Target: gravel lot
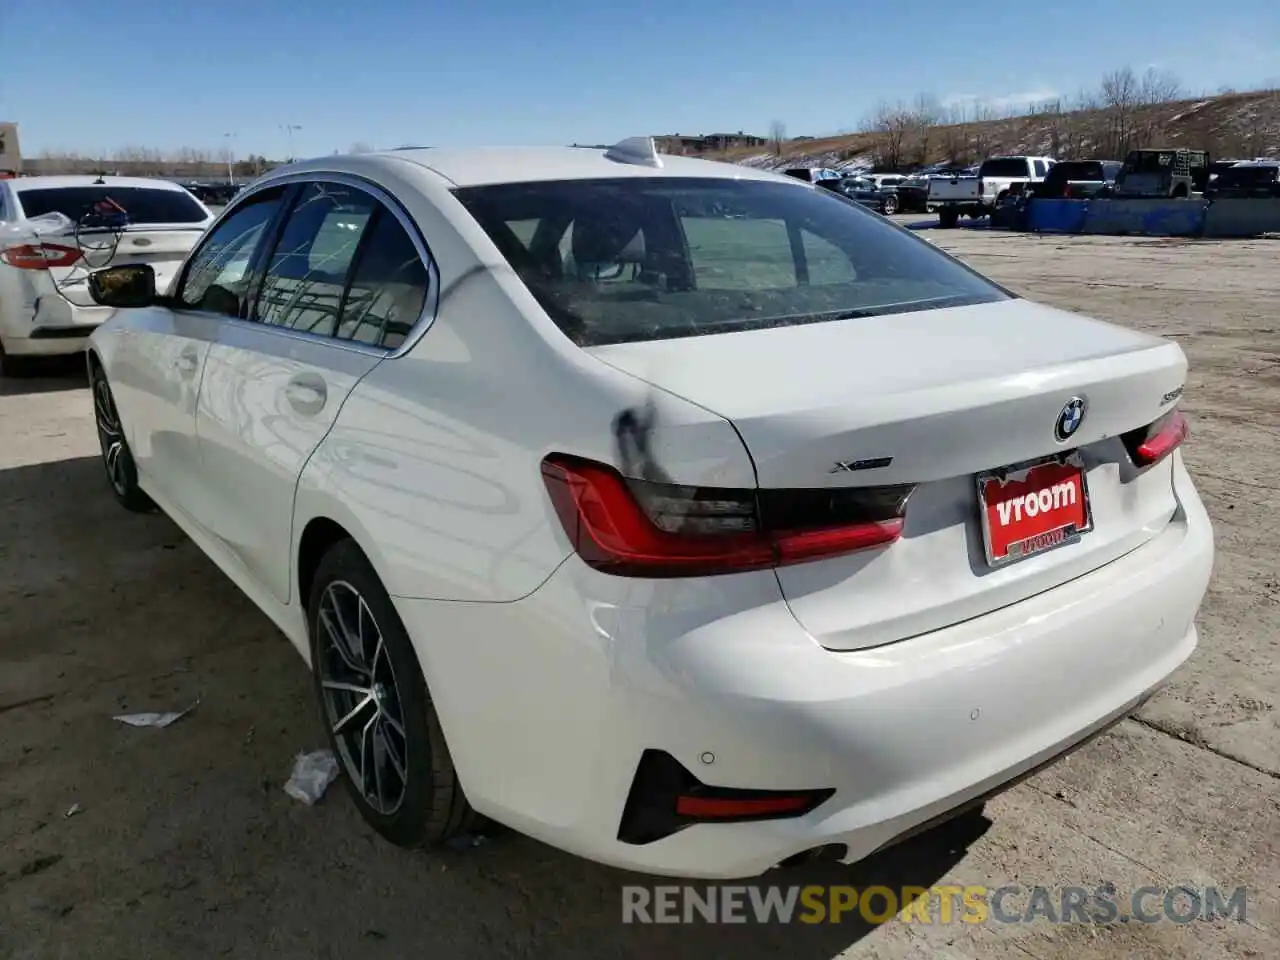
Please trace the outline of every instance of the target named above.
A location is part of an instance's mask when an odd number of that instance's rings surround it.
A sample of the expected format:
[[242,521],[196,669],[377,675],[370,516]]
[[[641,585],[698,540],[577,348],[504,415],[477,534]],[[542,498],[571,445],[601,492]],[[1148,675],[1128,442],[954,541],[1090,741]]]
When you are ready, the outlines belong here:
[[[89,399],[78,363],[50,369],[48,378],[0,384],[0,888],[0,957],[502,957],[827,958],[838,957],[1055,958],[1280,957],[1280,520],[1280,357],[1278,244],[1033,237],[962,229],[925,234],[1021,294],[1179,339],[1193,363],[1185,400],[1194,435],[1185,453],[1217,527],[1218,559],[1196,656],[1140,714],[1074,757],[990,803],[987,820],[954,825],[855,868],[806,867],[770,877],[780,883],[1116,884],[1122,890],[1181,883],[1250,888],[1248,919],[1103,926],[1033,925],[622,926],[619,887],[635,878],[568,857],[509,832],[464,852],[410,855],[375,840],[340,789],[309,809],[282,793],[294,753],[323,743],[305,670],[285,640],[165,518],[127,516],[111,500],[98,462]],[[165,730],[133,730],[109,719],[122,711],[182,709],[199,700],[196,712]]]

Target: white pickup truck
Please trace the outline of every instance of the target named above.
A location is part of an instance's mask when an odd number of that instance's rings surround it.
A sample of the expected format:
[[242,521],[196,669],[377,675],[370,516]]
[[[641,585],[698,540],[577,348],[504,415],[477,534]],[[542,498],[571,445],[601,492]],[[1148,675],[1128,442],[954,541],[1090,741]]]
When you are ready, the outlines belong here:
[[1042,182],[1055,161],[1049,157],[1011,156],[990,158],[982,163],[976,175],[932,179],[929,186],[928,208],[939,213],[940,226],[947,228],[955,227],[960,216],[965,215],[977,218],[989,214],[1012,185]]

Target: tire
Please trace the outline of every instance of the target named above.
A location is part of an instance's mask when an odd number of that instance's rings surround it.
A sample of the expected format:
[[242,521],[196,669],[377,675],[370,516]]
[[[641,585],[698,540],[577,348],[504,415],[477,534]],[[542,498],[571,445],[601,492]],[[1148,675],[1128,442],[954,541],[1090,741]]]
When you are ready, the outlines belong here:
[[945,208],[939,211],[939,219],[940,227],[947,229],[951,229],[957,226],[959,219],[959,213],[953,208]]
[[893,196],[885,197],[883,208],[883,212],[885,216],[891,216],[897,213],[899,209],[898,199]]
[[[464,795],[412,643],[386,591],[363,552],[350,540],[341,540],[322,557],[309,596],[308,619],[315,691],[330,745],[339,761],[348,791],[365,822],[397,847],[432,847],[471,831],[479,820]],[[331,683],[349,684],[349,689],[332,689]]]
[[136,466],[126,440],[117,409],[105,373],[97,362],[90,362],[90,385],[94,408],[95,425],[98,435],[104,468],[113,495],[124,508],[134,513],[149,513],[156,510],[156,505],[138,484]]

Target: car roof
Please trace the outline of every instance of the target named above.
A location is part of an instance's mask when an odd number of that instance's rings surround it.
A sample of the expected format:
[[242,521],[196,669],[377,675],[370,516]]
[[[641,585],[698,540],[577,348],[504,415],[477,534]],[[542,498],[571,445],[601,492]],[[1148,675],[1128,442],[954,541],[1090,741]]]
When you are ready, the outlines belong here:
[[[478,147],[472,148],[428,147],[402,149],[344,157],[344,166],[353,161],[383,163],[392,158],[412,163],[432,171],[457,188],[504,183],[639,177],[676,177],[733,179],[796,183],[795,179],[776,173],[735,164],[669,155],[656,155],[662,166],[653,166],[637,160],[611,159],[610,148],[586,147]],[[277,172],[309,166],[322,161],[308,161],[296,168],[277,168]]]
[[89,175],[44,176],[18,177],[7,181],[11,189],[19,193],[26,190],[45,189],[62,189],[102,185],[119,187],[140,188],[148,188],[172,191],[184,191],[183,187],[171,181],[138,177],[100,176]]

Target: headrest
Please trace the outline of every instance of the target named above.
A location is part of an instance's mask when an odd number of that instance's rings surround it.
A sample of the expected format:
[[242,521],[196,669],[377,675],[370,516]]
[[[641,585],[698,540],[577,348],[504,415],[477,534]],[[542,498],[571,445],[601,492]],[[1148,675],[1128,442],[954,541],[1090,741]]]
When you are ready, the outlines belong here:
[[578,219],[574,221],[572,231],[572,251],[575,262],[593,264],[642,263],[645,258],[645,245],[642,231],[633,219],[608,216],[590,219]]

